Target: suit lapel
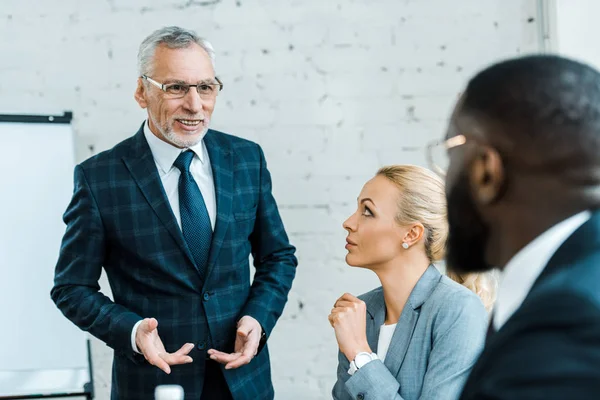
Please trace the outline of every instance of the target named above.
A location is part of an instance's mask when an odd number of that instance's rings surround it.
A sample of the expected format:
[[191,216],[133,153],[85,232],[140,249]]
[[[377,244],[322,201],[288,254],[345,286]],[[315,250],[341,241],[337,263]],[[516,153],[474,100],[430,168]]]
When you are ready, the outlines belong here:
[[213,131],[209,130],[204,139],[206,145],[210,160],[214,181],[217,205],[217,214],[215,228],[213,235],[208,264],[206,279],[207,282],[215,265],[230,222],[232,218],[233,176],[233,158],[230,153],[230,145],[221,138]]
[[481,377],[489,369],[488,365],[493,363],[493,356],[502,350],[508,341],[514,339],[531,319],[533,314],[528,309],[529,305],[544,281],[563,269],[568,268],[582,258],[588,257],[591,252],[596,252],[600,247],[600,211],[593,211],[591,218],[576,230],[559,248],[553,255],[540,275],[536,280],[522,304],[492,337],[486,341],[485,348],[473,368],[466,385],[464,393],[470,396],[470,390],[477,386],[477,382]]
[[[597,252],[600,247],[600,211],[594,210],[589,219],[573,232],[559,247],[552,256],[540,274],[535,281],[522,303],[514,312],[511,316],[494,335],[494,337],[504,329],[513,319],[527,305],[529,300],[534,297],[539,288],[544,281],[565,268],[568,268],[581,259],[588,257],[590,253]],[[493,339],[489,342],[495,342]]]
[[534,292],[539,283],[556,272],[575,263],[577,259],[586,257],[589,253],[597,251],[600,246],[600,211],[593,211],[589,219],[571,234],[552,256],[548,263],[540,275],[536,280],[529,293]]
[[386,356],[384,364],[392,374],[392,375],[397,376],[405,358],[418,318],[419,314],[418,310],[415,310],[407,305],[403,310],[392,337]]
[[393,335],[391,341],[384,363],[393,376],[397,376],[405,358],[410,343],[420,314],[420,309],[423,304],[429,297],[441,279],[441,275],[437,269],[431,264],[421,277],[413,289],[403,310]]
[[552,256],[545,267],[532,286],[529,292],[522,303],[494,336],[504,330],[507,325],[510,326],[512,321],[524,307],[528,305],[528,301],[535,296],[542,283],[556,273],[570,267],[580,259],[588,257],[590,253],[597,252],[600,247],[600,211],[592,211],[591,217],[571,234],[560,246]]
[[171,235],[177,244],[193,265],[195,265],[191,254],[178,225],[167,198],[150,149],[144,136],[143,125],[133,138],[132,151],[130,155],[123,157],[123,161],[146,199],[167,230]]

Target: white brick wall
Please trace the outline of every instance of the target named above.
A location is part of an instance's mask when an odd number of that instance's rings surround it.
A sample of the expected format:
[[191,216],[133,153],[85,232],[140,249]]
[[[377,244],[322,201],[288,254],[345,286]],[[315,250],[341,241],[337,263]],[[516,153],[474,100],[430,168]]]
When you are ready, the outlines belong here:
[[[78,162],[134,133],[145,116],[132,98],[135,86],[137,45],[151,30],[170,23],[193,28],[213,42],[217,52],[217,69],[226,84],[213,118],[215,128],[258,141],[264,147],[284,221],[293,243],[297,246],[300,265],[287,308],[270,341],[277,399],[326,399],[335,379],[336,343],[326,317],[335,299],[345,291],[359,294],[377,285],[375,277],[365,271],[351,270],[344,264],[344,233],[340,224],[352,210],[361,185],[384,163],[424,163],[424,154],[416,147],[442,135],[452,103],[470,75],[489,62],[538,49],[536,5],[534,1],[466,0],[326,0],[117,0],[95,1],[65,0],[1,0],[0,13],[0,113],[50,113],[73,109]],[[98,399],[109,399],[111,351],[104,345],[95,341],[93,351]]]

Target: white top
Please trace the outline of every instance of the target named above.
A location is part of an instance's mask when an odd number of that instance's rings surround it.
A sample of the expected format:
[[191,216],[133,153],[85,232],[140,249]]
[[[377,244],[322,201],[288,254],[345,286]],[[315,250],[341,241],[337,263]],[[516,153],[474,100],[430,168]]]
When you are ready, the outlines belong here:
[[377,351],[377,355],[382,362],[384,362],[388,350],[397,324],[387,325],[384,324],[380,326]]
[[[152,133],[147,122],[144,125],[144,135],[147,141],[151,151],[165,192],[172,210],[179,226],[181,229],[181,223],[178,188],[180,173],[179,169],[173,166],[173,164],[181,152],[189,149],[181,149],[161,140]],[[214,183],[211,165],[207,149],[206,149],[203,138],[197,145],[188,148],[195,153],[190,166],[190,173],[197,184],[203,197],[209,216],[213,231],[216,223],[216,199]],[[140,353],[137,348],[135,341],[137,329],[141,321],[140,321],[133,326],[131,337],[131,344],[134,351]]]
[[495,330],[499,330],[521,305],[536,280],[542,272],[551,258],[561,245],[582,225],[591,217],[591,212],[583,211],[555,225],[536,238],[517,253],[507,264],[504,270],[493,313],[493,322]]

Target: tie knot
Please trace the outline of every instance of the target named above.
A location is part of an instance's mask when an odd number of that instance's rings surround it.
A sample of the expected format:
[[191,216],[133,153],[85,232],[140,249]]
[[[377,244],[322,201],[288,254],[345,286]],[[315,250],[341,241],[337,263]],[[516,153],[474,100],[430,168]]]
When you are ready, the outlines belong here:
[[185,173],[189,172],[189,168],[193,159],[194,155],[194,151],[184,151],[178,156],[173,165],[181,171],[181,173]]

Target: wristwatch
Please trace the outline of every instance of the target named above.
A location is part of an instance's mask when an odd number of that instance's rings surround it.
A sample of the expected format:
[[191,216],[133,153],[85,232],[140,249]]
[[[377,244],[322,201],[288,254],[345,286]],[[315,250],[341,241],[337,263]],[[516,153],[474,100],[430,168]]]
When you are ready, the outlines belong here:
[[360,352],[355,357],[350,363],[350,367],[347,373],[352,376],[359,369],[371,361],[379,359],[376,353]]

